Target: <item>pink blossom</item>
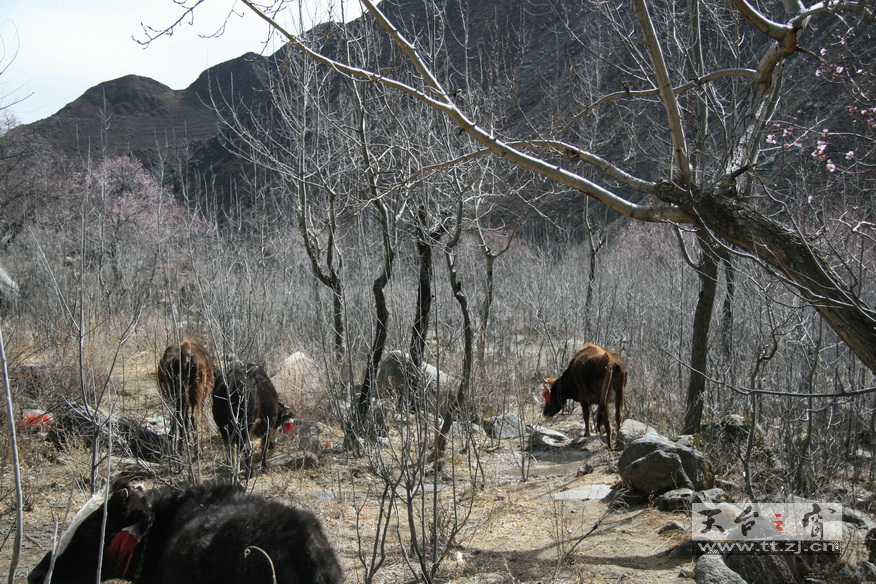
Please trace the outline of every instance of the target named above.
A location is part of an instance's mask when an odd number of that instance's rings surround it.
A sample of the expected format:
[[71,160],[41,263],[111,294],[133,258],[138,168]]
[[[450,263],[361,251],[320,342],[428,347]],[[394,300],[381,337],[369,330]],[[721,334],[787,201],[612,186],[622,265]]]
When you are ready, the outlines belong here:
[[778,141],[775,134],[768,134],[765,139],[767,143],[772,144],[776,144],[779,142]]
[[822,48],[820,51],[820,54],[823,56],[827,54],[828,50],[826,48]]
[[851,160],[855,158],[855,151],[853,150],[851,150],[847,152],[845,156],[847,160]]
[[830,172],[834,172],[837,168],[835,164],[832,160],[828,159],[826,165],[827,170]]
[[792,134],[792,130],[789,128],[787,128],[783,130],[783,136],[789,136]]
[[839,74],[843,73],[844,69],[844,67],[842,66],[837,66],[836,68],[836,72]]

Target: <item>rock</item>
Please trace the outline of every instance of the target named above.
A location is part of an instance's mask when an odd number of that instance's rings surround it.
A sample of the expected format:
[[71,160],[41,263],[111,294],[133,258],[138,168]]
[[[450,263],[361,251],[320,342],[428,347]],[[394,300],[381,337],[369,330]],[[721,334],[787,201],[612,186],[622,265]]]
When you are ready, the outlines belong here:
[[715,487],[707,490],[699,491],[695,493],[692,502],[695,503],[721,503],[726,501],[725,491],[720,488]]
[[696,493],[691,488],[681,488],[668,491],[656,497],[654,501],[658,509],[662,511],[667,512],[683,509],[689,509]]
[[865,546],[868,551],[868,560],[871,562],[876,562],[876,529],[872,529],[866,534],[864,542]]
[[161,460],[174,452],[172,438],[167,433],[157,430],[152,424],[108,413],[100,409],[88,408],[76,402],[67,402],[61,410],[53,414],[54,421],[46,437],[59,448],[64,448],[70,442],[81,442],[90,446],[98,436],[102,442],[112,438],[114,453],[121,455],[127,455],[154,463]]
[[695,582],[698,584],[749,584],[741,576],[726,565],[720,555],[714,554],[705,554],[698,558],[695,565]]
[[666,523],[658,529],[657,533],[660,534],[668,532],[677,531],[686,531],[686,528],[682,524],[677,521],[673,520]]
[[693,539],[688,539],[683,541],[667,552],[667,555],[674,557],[691,557],[693,554]]
[[711,489],[714,484],[714,473],[711,467],[699,452],[672,442],[660,436],[645,436],[635,440],[626,447],[618,461],[618,469],[623,479],[633,487],[646,493],[659,493],[675,488],[687,488],[696,490]]
[[484,419],[484,427],[490,437],[497,439],[506,439],[519,437],[526,434],[526,426],[521,418],[515,414],[505,414]]
[[[453,388],[458,384],[458,380],[452,376],[427,363],[423,363],[418,371],[409,354],[398,350],[394,350],[386,353],[379,366],[377,378],[377,388],[379,396],[393,399],[399,404],[400,408],[408,410],[418,408],[424,404],[432,408],[435,404],[426,402],[426,398],[433,400],[438,399],[439,388]],[[411,393],[415,388],[415,382],[419,392]]]
[[805,562],[802,558],[790,555],[772,554],[753,555],[749,554],[736,554],[730,553],[724,559],[725,564],[731,569],[742,577],[746,582],[761,584],[784,584],[798,582],[802,582],[806,572],[808,571]]
[[674,438],[673,440],[675,443],[685,447],[702,451],[702,440],[697,437],[693,435],[681,435]]
[[271,379],[277,390],[281,401],[294,410],[293,415],[314,419],[318,416],[318,410],[325,405],[325,392],[322,382],[323,377],[320,370],[313,361],[302,352],[296,352],[286,358]]
[[545,447],[564,447],[572,444],[572,439],[563,433],[535,425],[531,425],[527,428],[530,432],[530,445],[532,448]]
[[607,497],[611,492],[611,486],[603,484],[593,484],[591,485],[585,485],[562,491],[550,493],[545,497],[554,500],[601,500]]
[[320,435],[322,430],[317,424],[297,418],[293,420],[294,426],[294,438],[300,449],[307,452],[318,453],[322,450],[322,447]]
[[652,436],[659,436],[660,434],[653,427],[633,419],[625,419],[622,423],[617,433],[617,438],[618,448],[623,448],[636,439],[647,435]]
[[843,506],[842,515],[842,521],[852,525],[859,529],[870,531],[876,528],[876,524],[868,517],[865,514],[850,507]]
[[303,470],[317,467],[319,463],[318,457],[311,452],[299,451],[291,451],[279,453],[269,456],[268,461],[269,466],[287,466]]

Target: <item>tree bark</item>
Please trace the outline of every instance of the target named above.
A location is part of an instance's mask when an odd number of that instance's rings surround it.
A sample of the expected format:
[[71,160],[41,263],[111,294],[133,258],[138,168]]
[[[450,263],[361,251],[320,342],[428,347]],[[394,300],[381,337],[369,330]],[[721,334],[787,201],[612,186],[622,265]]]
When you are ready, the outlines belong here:
[[697,267],[700,283],[700,290],[694,315],[690,363],[690,374],[682,434],[693,434],[699,432],[702,422],[709,348],[709,334],[716,297],[718,262],[707,234],[701,231],[698,234],[698,241],[701,252],[701,258]]

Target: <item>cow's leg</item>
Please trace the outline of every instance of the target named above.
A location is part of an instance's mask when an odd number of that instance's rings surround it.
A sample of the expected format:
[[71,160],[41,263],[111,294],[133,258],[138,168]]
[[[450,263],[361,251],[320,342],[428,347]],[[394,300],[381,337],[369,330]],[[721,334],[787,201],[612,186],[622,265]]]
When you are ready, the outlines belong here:
[[583,412],[583,416],[585,427],[585,431],[584,436],[588,438],[591,434],[590,429],[590,405],[586,401],[582,401],[581,404]]

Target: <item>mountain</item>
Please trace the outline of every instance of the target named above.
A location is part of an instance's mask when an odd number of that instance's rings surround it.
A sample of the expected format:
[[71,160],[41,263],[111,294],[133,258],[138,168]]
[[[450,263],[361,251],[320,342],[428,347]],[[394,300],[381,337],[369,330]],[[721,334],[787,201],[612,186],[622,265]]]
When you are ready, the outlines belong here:
[[156,155],[160,145],[186,146],[208,140],[217,135],[219,118],[211,105],[211,92],[220,101],[232,95],[234,101],[250,105],[255,88],[262,87],[258,74],[264,58],[254,53],[249,53],[207,69],[186,89],[174,90],[150,78],[130,75],[96,85],[52,116],[17,129],[31,132],[42,138],[63,154],[74,157],[84,157],[88,152],[101,151],[104,146],[110,155],[130,153],[140,158],[148,165]]

